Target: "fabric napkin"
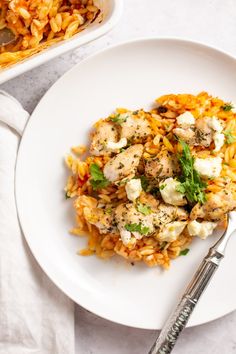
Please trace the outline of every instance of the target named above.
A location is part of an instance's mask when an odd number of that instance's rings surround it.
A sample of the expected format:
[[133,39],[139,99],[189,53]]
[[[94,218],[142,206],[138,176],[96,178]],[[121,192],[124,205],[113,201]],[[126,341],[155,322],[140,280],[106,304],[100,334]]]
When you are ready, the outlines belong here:
[[74,303],[60,291],[49,279],[36,262],[31,253],[21,232],[17,216],[14,193],[14,172],[19,140],[29,116],[18,101],[4,92],[0,90],[0,354],[74,354]]

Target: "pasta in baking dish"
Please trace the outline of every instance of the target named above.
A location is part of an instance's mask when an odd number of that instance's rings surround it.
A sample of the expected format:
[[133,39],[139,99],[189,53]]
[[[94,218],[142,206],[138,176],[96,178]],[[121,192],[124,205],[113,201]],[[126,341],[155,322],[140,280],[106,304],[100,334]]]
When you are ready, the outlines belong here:
[[206,238],[211,235],[215,229],[226,225],[226,213],[236,208],[236,111],[233,104],[211,96],[204,91],[197,95],[185,94],[170,94],[159,97],[156,101],[156,107],[148,112],[141,109],[134,111],[119,108],[107,118],[98,120],[92,131],[88,157],[81,159],[86,148],[81,146],[72,148],[73,154],[66,156],[66,163],[72,173],[69,177],[65,189],[67,198],[75,198],[73,203],[76,213],[76,225],[70,232],[76,235],[86,235],[88,239],[88,248],[79,251],[83,255],[95,254],[102,258],[109,258],[115,255],[122,256],[133,264],[141,260],[149,266],[159,265],[165,268],[169,267],[171,259],[187,254],[189,250],[188,246],[195,237]]
[[55,43],[64,39],[68,39],[83,29],[97,17],[100,11],[93,0],[4,0],[0,0],[0,30],[6,27],[10,29],[15,34],[16,38],[14,42],[0,48],[0,69],[6,67],[32,55]]

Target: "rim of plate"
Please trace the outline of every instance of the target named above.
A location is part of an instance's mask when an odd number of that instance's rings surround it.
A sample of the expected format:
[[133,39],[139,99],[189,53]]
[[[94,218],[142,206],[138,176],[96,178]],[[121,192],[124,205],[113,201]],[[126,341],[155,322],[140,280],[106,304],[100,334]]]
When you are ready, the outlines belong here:
[[[21,143],[24,137],[24,133],[29,128],[32,117],[41,100],[43,100],[45,95],[53,89],[55,85],[77,67],[95,58],[101,54],[103,54],[117,48],[138,42],[146,42],[150,41],[157,42],[171,42],[173,41],[190,45],[195,45],[217,53],[225,56],[236,62],[236,58],[231,54],[212,45],[209,45],[200,41],[190,39],[186,37],[151,36],[145,37],[141,37],[119,42],[103,49],[99,50],[85,58],[75,65],[65,73],[57,80],[54,83],[45,93],[39,101],[26,124],[23,134],[20,140],[19,147],[17,153],[15,168],[14,187],[15,200],[16,204],[17,215],[22,232],[31,252],[39,265],[44,272],[55,285],[66,295],[77,304],[86,310],[108,321],[132,328],[155,330],[160,330],[160,328],[155,328],[151,326],[147,327],[128,324],[123,320],[118,321],[111,318],[108,313],[104,313],[97,308],[96,311],[91,311],[88,304],[80,301],[79,297],[70,294],[66,287],[63,285],[63,281],[58,277],[54,271],[50,271],[50,268],[47,269],[47,264],[43,263],[35,250],[30,238],[28,238],[24,232],[24,228],[21,223],[20,214],[18,203],[17,190],[17,178],[19,162],[19,157],[22,145]],[[195,320],[195,322],[187,325],[188,328],[211,322],[230,313],[236,309],[236,304],[235,307],[228,310],[221,315],[212,316],[205,320]],[[179,299],[176,299],[176,304],[177,302]]]

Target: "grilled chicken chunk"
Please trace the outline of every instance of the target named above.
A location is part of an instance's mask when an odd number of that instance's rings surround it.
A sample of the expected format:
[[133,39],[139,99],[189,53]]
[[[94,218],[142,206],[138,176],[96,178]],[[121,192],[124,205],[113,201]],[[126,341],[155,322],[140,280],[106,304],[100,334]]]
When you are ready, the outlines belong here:
[[135,172],[139,164],[143,151],[143,145],[139,144],[136,144],[131,146],[124,151],[120,153],[110,160],[105,166],[103,171],[105,176],[109,181],[114,182],[119,180]]
[[104,121],[102,123],[101,121],[93,134],[92,139],[90,150],[90,153],[96,156],[105,155],[109,154],[111,152],[110,151],[107,147],[108,142],[117,142],[118,140],[118,131],[113,122]]
[[[146,236],[154,232],[153,219],[153,214],[145,215],[138,211],[133,203],[129,203],[127,204],[121,204],[116,208],[115,213],[115,219],[117,224],[117,228],[118,228],[120,232],[121,238],[124,244],[128,244],[130,242],[132,234],[136,239],[141,239],[145,233]],[[136,231],[130,231],[126,229],[127,225],[130,226],[135,225],[140,225],[141,229],[146,231],[144,233]]]
[[154,177],[154,178],[158,177],[162,178],[166,177],[170,177],[174,175],[174,173],[178,172],[179,169],[178,166],[177,158],[172,154],[164,150],[159,153],[159,154],[155,159],[151,159],[146,161],[145,168],[145,174],[149,177]]
[[87,221],[91,224],[96,226],[99,230],[101,234],[112,233],[117,233],[118,231],[114,223],[114,211],[111,209],[108,214],[105,209],[97,208],[90,208],[86,207],[85,209],[84,207],[84,216],[86,220]]
[[157,211],[155,213],[154,218],[154,222],[155,226],[160,227],[171,222],[176,220],[181,221],[187,220],[188,216],[188,214],[185,210],[184,208],[161,203],[158,207]]
[[216,193],[211,193],[207,194],[207,201],[206,203],[202,205],[198,204],[195,205],[192,210],[190,215],[191,219],[195,219],[199,218],[209,220],[219,220],[225,216],[225,214],[232,210],[236,208],[236,199],[234,193],[229,189],[225,189],[221,191]]
[[121,133],[121,138],[125,138],[130,141],[137,140],[142,141],[146,139],[151,133],[151,128],[149,123],[147,119],[127,113],[128,117],[121,125],[121,130],[120,135]]

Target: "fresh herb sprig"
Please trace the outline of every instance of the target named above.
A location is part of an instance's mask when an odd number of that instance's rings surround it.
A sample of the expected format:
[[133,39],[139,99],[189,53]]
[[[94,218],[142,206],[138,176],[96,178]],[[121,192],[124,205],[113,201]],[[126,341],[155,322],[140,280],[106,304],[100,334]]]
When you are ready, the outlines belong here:
[[90,167],[90,173],[91,177],[90,182],[94,190],[102,189],[103,188],[107,187],[110,183],[104,175],[102,171],[99,166],[95,163],[92,163]]
[[132,224],[126,224],[125,227],[126,230],[132,232],[137,232],[141,234],[141,235],[145,235],[149,233],[150,229],[149,227],[145,226],[143,226],[140,222],[139,224],[135,223],[130,223]]
[[184,141],[180,140],[180,143],[182,147],[182,154],[177,156],[180,163],[182,174],[179,179],[181,183],[176,189],[179,192],[186,195],[186,197],[190,203],[200,202],[199,203],[203,204],[206,200],[205,187],[206,189],[207,185],[204,181],[202,181],[198,172],[194,168],[194,158],[191,154],[190,148]]
[[121,116],[121,114],[116,114],[114,117],[110,118],[111,121],[119,125],[120,125],[125,122],[126,122],[126,121],[128,117],[128,115],[124,116]]
[[190,249],[187,248],[185,249],[181,251],[180,251],[179,255],[181,256],[185,256],[189,253]]
[[224,111],[231,111],[234,107],[232,104],[228,103],[229,104],[225,104],[221,106],[221,109]]
[[137,210],[141,213],[146,216],[151,214],[152,212],[151,207],[147,205],[140,203],[138,203],[137,206]]
[[232,135],[232,131],[233,130],[229,129],[222,132],[224,133],[226,140],[226,142],[228,145],[234,143],[236,141],[236,137]]

